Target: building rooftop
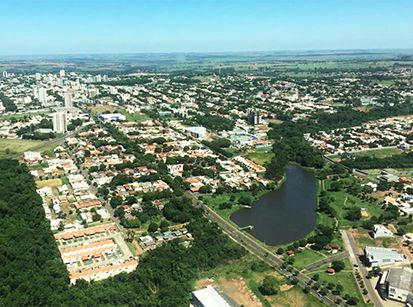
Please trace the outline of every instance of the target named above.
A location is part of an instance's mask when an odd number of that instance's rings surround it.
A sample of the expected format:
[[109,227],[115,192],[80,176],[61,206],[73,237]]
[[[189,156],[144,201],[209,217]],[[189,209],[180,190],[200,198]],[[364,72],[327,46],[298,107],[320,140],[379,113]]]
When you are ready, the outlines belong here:
[[209,284],[206,288],[202,289],[192,292],[194,297],[205,307],[231,307],[231,306],[215,289],[215,288],[210,285]]
[[413,292],[413,270],[409,268],[391,268],[388,273],[386,280],[388,282],[390,286],[400,289],[406,290],[412,292]]

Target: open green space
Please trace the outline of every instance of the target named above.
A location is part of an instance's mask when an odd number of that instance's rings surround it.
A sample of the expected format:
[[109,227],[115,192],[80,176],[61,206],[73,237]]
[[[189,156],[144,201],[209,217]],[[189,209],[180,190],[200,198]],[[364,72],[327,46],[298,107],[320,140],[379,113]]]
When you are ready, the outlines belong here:
[[293,306],[291,302],[295,302],[299,306],[315,307],[324,306],[321,302],[310,294],[304,293],[302,289],[296,286],[286,291],[278,291],[277,294],[265,296],[260,293],[259,288],[265,276],[271,275],[275,277],[279,286],[284,285],[289,283],[289,281],[274,271],[251,254],[247,254],[241,258],[233,261],[229,264],[218,266],[214,269],[201,273],[197,282],[198,286],[206,279],[213,279],[219,287],[223,285],[228,281],[239,280],[244,280],[249,289],[255,294],[264,306]]
[[14,139],[0,139],[0,158],[5,158],[14,157],[27,151],[33,150],[40,151],[39,148],[45,150],[48,148],[49,141],[30,140]]
[[326,257],[320,252],[307,248],[306,248],[294,254],[294,264],[293,266],[297,269],[301,271],[303,269],[308,265],[315,262],[320,260]]
[[125,116],[127,121],[139,123],[147,120],[150,119],[146,114],[139,112],[134,113],[130,113],[123,109],[119,110],[119,112]]
[[384,158],[392,156],[401,154],[403,152],[398,148],[391,147],[389,148],[372,149],[358,152],[353,153],[357,157],[368,156],[372,158]]
[[[361,221],[364,219],[370,218],[372,216],[379,216],[383,211],[377,204],[366,201],[356,197],[350,194],[343,190],[338,191],[328,191],[332,198],[331,206],[336,210],[339,222],[340,228],[348,228],[359,224],[359,221],[351,221],[346,218],[347,213],[351,208],[366,209],[369,217],[362,217]],[[330,180],[325,180],[324,183],[327,190],[329,189],[331,182]]]
[[343,288],[342,296],[347,294],[352,297],[356,297],[358,300],[357,306],[368,306],[364,302],[361,294],[358,287],[357,282],[353,274],[352,269],[351,263],[347,259],[343,262],[345,263],[345,267],[343,270],[332,275],[325,272],[328,266],[324,266],[319,268],[319,270],[311,273],[310,276],[313,276],[318,273],[319,279],[317,282],[321,288],[326,287],[329,283],[336,284],[334,285],[340,284]]
[[271,162],[271,160],[274,156],[274,154],[270,147],[268,148],[259,148],[255,149],[255,151],[246,155],[247,158],[260,165],[264,165]]
[[[244,191],[233,193],[229,193],[208,195],[204,195],[202,199],[207,205],[221,216],[227,220],[230,220],[230,215],[242,207],[243,206],[239,203],[240,199],[245,198],[245,197],[249,198],[253,201],[257,199],[268,191],[264,190],[260,191],[254,196],[252,192],[248,191]],[[226,203],[232,204],[230,208],[223,208],[222,205]]]

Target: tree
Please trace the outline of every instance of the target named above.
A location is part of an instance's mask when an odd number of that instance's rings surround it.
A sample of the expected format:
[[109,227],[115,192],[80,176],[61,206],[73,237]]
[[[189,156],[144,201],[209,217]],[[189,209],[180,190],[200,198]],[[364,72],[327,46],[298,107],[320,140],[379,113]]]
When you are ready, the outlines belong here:
[[266,275],[264,279],[260,287],[259,286],[259,291],[264,295],[273,295],[277,294],[278,290],[278,283],[277,279],[273,276],[269,275]]
[[330,191],[340,191],[342,189],[342,185],[341,183],[337,181],[333,181],[330,186]]
[[242,195],[239,199],[239,203],[242,205],[251,205],[252,201],[252,200],[251,196],[247,195]]
[[332,268],[336,271],[334,272],[339,272],[343,270],[345,267],[345,263],[342,261],[334,261],[332,264]]
[[152,221],[148,227],[148,232],[152,233],[157,231],[158,229],[158,224],[157,224],[153,222]]
[[111,207],[114,208],[118,207],[118,206],[122,205],[123,201],[122,197],[118,196],[115,196],[111,198],[110,203]]

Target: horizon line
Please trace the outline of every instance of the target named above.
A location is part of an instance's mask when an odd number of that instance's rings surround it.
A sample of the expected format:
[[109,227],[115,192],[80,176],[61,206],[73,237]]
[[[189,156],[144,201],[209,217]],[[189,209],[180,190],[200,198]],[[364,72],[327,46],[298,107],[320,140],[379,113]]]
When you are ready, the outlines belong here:
[[366,51],[408,51],[413,52],[413,47],[409,48],[350,48],[328,49],[291,49],[269,50],[264,50],[236,51],[148,51],[126,52],[86,52],[64,53],[30,53],[8,54],[0,54],[0,58],[3,57],[33,57],[62,56],[72,56],[105,55],[152,55],[162,55],[185,54],[241,54],[264,53],[281,53],[285,52],[294,53],[329,52],[337,52]]

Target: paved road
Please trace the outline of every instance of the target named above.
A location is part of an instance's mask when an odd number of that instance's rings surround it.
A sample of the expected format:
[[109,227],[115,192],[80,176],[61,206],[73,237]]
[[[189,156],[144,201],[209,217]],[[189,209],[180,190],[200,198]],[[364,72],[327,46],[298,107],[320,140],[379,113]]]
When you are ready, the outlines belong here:
[[[264,246],[262,245],[232,224],[218,215],[217,213],[201,202],[192,193],[191,197],[195,206],[204,208],[205,217],[214,222],[231,238],[237,243],[244,247],[248,251],[253,254],[276,270],[278,272],[289,279],[297,278],[299,287],[306,288],[309,281],[311,281],[311,278],[300,272],[296,272],[296,276],[287,270],[282,268],[283,261]],[[325,304],[329,306],[338,306],[338,304],[334,302],[340,297],[335,296],[330,293],[325,296],[322,296],[310,288],[310,293],[320,300]]]
[[345,259],[349,257],[349,253],[346,251],[342,251],[342,252],[334,254],[328,257],[312,263],[306,266],[303,271],[312,271],[323,265],[331,263],[331,262],[340,260]]
[[372,284],[370,280],[366,278],[367,273],[366,269],[362,263],[359,258],[357,246],[355,242],[353,237],[345,230],[341,230],[341,234],[345,245],[350,254],[350,259],[352,263],[353,267],[358,265],[358,270],[363,279],[365,285],[367,289],[368,293],[367,297],[369,297],[370,301],[373,302],[374,306],[379,307],[383,307],[382,301],[378,293]]

